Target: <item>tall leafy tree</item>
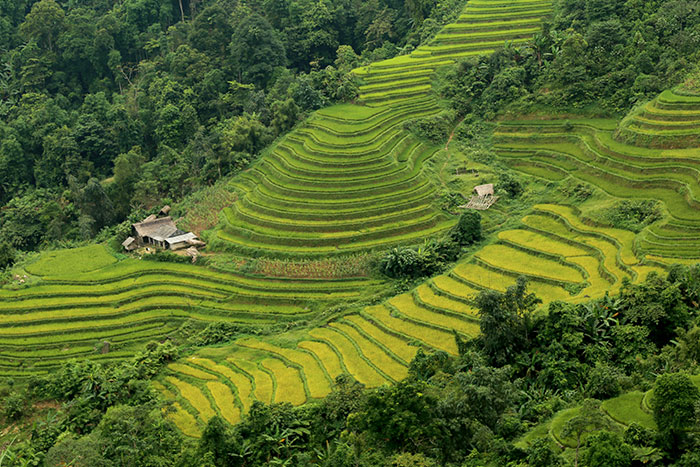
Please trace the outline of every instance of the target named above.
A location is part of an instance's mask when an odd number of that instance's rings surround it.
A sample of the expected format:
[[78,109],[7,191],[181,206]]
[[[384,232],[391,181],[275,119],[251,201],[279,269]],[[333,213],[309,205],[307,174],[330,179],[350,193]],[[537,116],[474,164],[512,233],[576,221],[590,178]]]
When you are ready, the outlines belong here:
[[260,86],[265,87],[271,78],[275,68],[286,65],[285,48],[279,36],[278,32],[274,30],[268,21],[257,13],[248,12],[235,26],[230,45],[231,57],[240,82],[253,83]]
[[484,350],[494,365],[501,366],[513,362],[517,354],[525,348],[531,324],[529,315],[540,301],[534,294],[527,292],[527,278],[520,276],[516,284],[507,288],[506,292],[500,292],[492,290],[483,291],[473,300],[480,317],[481,340],[484,346]]
[[41,0],[33,5],[31,11],[26,17],[25,22],[21,25],[19,30],[26,40],[35,40],[43,49],[54,53],[57,49],[58,38],[65,27],[65,13],[59,4],[53,0]]

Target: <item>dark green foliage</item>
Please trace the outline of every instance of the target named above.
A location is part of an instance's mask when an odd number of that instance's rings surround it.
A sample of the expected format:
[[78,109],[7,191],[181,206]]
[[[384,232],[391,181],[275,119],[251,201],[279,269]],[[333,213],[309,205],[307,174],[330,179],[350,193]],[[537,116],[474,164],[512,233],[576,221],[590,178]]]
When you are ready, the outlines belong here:
[[249,82],[264,87],[272,77],[274,69],[286,65],[286,59],[285,48],[279,36],[266,19],[254,12],[250,12],[236,24],[231,40],[231,52],[234,68],[237,72],[238,79],[243,82]]
[[600,399],[605,399],[614,397],[620,394],[621,390],[621,386],[619,381],[620,375],[616,369],[604,363],[599,363],[590,371],[586,388],[586,392],[591,398]]
[[524,189],[522,185],[519,180],[508,172],[505,172],[501,174],[498,184],[496,185],[496,189],[500,192],[504,193],[508,196],[512,198],[517,198],[523,193]]
[[526,111],[544,106],[559,110],[594,106],[612,113],[624,113],[637,103],[651,98],[664,89],[678,83],[697,61],[697,32],[700,27],[700,9],[696,3],[683,0],[661,0],[653,2],[589,1],[568,0],[558,3],[552,24],[545,24],[543,29],[530,43],[521,46],[508,44],[491,56],[465,59],[446,75],[440,91],[460,115],[474,114],[490,119],[507,108]]
[[624,443],[619,434],[609,431],[601,431],[591,435],[586,441],[586,449],[582,457],[582,464],[591,467],[603,466],[616,467],[628,467],[632,465],[632,460],[633,450],[628,444]]
[[[540,423],[568,404],[579,408],[563,428],[562,437],[576,441],[578,453],[569,453],[583,465],[630,465],[631,456],[643,463],[694,465],[695,409],[700,392],[685,374],[663,374],[664,360],[675,347],[660,349],[648,339],[647,327],[627,323],[633,314],[629,287],[619,294],[579,305],[554,302],[546,313],[532,315],[530,309],[536,302],[522,279],[503,294],[481,294],[477,299],[486,326],[480,339],[458,340],[459,357],[419,350],[410,365],[406,381],[369,390],[346,375],[339,377],[330,396],[303,406],[254,404],[247,416],[233,428],[217,416],[210,420],[199,442],[186,442],[165,419],[145,379],[179,356],[173,343],[153,344],[132,361],[111,368],[89,362],[67,364],[58,373],[34,380],[24,397],[53,398],[67,403],[56,416],[43,419],[32,428],[32,441],[11,447],[10,456],[45,456],[50,465],[60,465],[72,451],[78,465],[200,465],[204,466],[315,465],[385,467],[389,465],[465,466],[506,465],[526,462],[533,466],[553,466],[565,464],[546,434],[522,450],[512,443],[531,425]],[[609,397],[634,381],[645,391],[656,378],[652,402],[660,433],[633,424],[621,435],[603,430],[617,430],[596,399],[575,402],[588,396]],[[676,266],[664,281],[677,303],[691,303],[695,298],[696,267]],[[202,331],[182,330],[183,339],[217,343],[238,331],[222,324],[212,324]],[[649,307],[665,303],[665,296],[652,293],[645,295]],[[660,279],[654,276],[636,286],[641,294]],[[695,328],[687,323],[686,334]]]
[[46,467],[60,467],[68,465],[79,467],[106,467],[112,464],[100,454],[93,438],[87,436],[78,438],[70,434],[61,438],[46,454],[45,463]]
[[694,422],[696,404],[700,401],[700,390],[693,384],[688,375],[680,373],[670,373],[659,376],[654,387],[651,403],[655,420],[660,431],[673,437],[680,436],[683,431],[693,426]]
[[[684,282],[678,280],[671,282],[676,276],[671,276],[664,278],[652,272],[642,284],[634,285],[629,283],[623,284],[620,295],[621,305],[625,312],[625,320],[631,324],[642,326],[648,329],[650,339],[659,346],[667,344],[678,328],[687,328],[691,318],[690,311],[682,290]],[[690,287],[694,291],[698,279],[692,276]]]
[[656,434],[654,430],[647,429],[637,423],[633,422],[624,430],[624,441],[628,444],[634,446],[647,446],[653,444],[655,439],[654,440]]
[[398,278],[401,277],[418,277],[422,275],[424,271],[424,261],[419,252],[411,248],[401,247],[397,247],[389,251],[381,261],[380,266],[382,272],[390,277]]
[[405,128],[417,136],[436,144],[445,144],[455,126],[456,116],[454,111],[448,110],[435,115],[412,120],[404,124]]
[[540,301],[531,293],[527,293],[527,279],[521,276],[515,285],[508,287],[505,293],[489,290],[481,292],[474,300],[474,306],[478,309],[480,320],[481,340],[484,351],[494,365],[501,366],[511,362],[516,355],[525,348],[530,330],[530,319],[529,315]]
[[29,402],[25,393],[21,392],[12,392],[2,400],[2,411],[3,415],[7,420],[15,421],[25,416],[29,413]]
[[[462,246],[476,241],[474,236],[478,235],[480,240],[480,222],[477,226],[472,222],[479,219],[466,219],[465,224],[459,224],[447,236],[425,242],[423,246],[417,249],[405,247],[397,247],[390,250],[379,262],[380,271],[390,277],[400,279],[406,279],[417,278],[432,275],[444,270],[447,264],[458,259]],[[468,243],[460,243],[459,238]],[[460,230],[460,225],[464,230]]]
[[173,424],[165,420],[163,413],[158,406],[150,404],[133,406],[122,405],[110,407],[91,436],[99,450],[105,458],[117,461],[122,465],[145,466],[162,465],[170,461],[180,451],[181,437]]
[[481,215],[477,211],[471,210],[466,210],[461,215],[458,222],[450,233],[451,239],[457,244],[461,246],[468,246],[480,241],[483,237],[481,225]]
[[273,139],[290,130],[309,111],[358,96],[355,79],[347,74],[355,65],[398,54],[399,48],[420,38],[458,12],[461,0],[425,2],[418,6],[392,0],[290,1],[267,0],[252,2],[130,0],[122,2],[28,2],[22,1],[0,3],[0,235],[18,250],[31,250],[60,241],[78,241],[95,238],[104,228],[124,221],[132,211],[159,205],[164,197],[176,200],[248,166]]
[[619,202],[614,206],[605,210],[602,215],[606,222],[613,226],[626,229],[635,232],[639,232],[645,227],[662,218],[660,203],[652,200],[638,200],[634,201],[624,200]]
[[219,466],[232,465],[232,457],[234,446],[232,445],[235,439],[232,435],[231,429],[220,416],[213,416],[207,423],[198,444],[198,454],[203,458],[207,458],[215,465]]
[[440,424],[438,416],[434,409],[437,401],[429,393],[426,383],[415,381],[407,380],[390,387],[382,387],[370,393],[361,411],[351,416],[348,422],[350,429],[367,433],[372,441],[393,450],[407,448],[414,452],[420,452],[429,449],[435,442],[440,432]]
[[215,322],[209,324],[202,330],[188,337],[188,342],[196,346],[204,346],[233,341],[240,331],[239,326],[235,324],[224,322]]
[[2,241],[0,244],[0,270],[1,270],[10,266],[15,262],[17,254],[16,250],[6,241]]
[[433,353],[427,354],[420,348],[411,362],[409,368],[409,374],[413,377],[420,380],[428,380],[439,373],[454,373],[453,362],[447,353],[441,351]]
[[550,440],[546,438],[539,438],[527,449],[527,462],[530,467],[551,467],[561,465],[561,459],[557,452],[554,449]]

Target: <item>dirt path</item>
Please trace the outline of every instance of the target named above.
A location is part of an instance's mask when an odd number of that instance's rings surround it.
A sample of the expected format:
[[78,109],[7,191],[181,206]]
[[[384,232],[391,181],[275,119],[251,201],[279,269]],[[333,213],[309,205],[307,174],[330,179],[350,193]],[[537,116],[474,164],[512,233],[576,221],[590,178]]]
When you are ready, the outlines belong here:
[[453,138],[457,127],[463,122],[464,118],[461,118],[457,123],[451,133],[446,143],[445,150],[448,153],[444,163],[440,170],[440,177],[441,183],[445,188],[447,185],[443,176],[445,168],[450,160],[449,153],[449,147],[451,142]]

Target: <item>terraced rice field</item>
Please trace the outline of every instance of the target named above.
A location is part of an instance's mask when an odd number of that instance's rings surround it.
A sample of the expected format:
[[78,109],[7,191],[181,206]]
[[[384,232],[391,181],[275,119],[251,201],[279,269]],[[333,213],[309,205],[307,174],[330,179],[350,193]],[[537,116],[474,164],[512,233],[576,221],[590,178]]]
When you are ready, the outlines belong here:
[[[620,429],[624,429],[634,422],[648,429],[655,430],[656,426],[649,403],[653,390],[645,392],[638,391],[630,392],[605,401],[601,405],[601,410],[609,419],[612,425]],[[524,436],[518,443],[522,447],[526,447],[533,441],[548,434],[553,441],[563,448],[572,449],[576,447],[575,439],[566,438],[561,434],[567,421],[578,415],[580,407],[573,407],[559,412],[547,422],[539,426]],[[700,379],[697,375],[690,377],[696,386],[700,386]]]
[[[355,279],[328,281],[273,279],[219,271],[198,266],[131,260],[118,261],[100,246],[94,246],[87,252],[82,249],[52,252],[27,267],[27,271],[41,277],[39,285],[17,290],[0,289],[0,376],[20,376],[48,371],[69,358],[90,358],[103,361],[118,360],[132,356],[144,342],[160,338],[172,332],[186,319],[263,324],[305,319],[329,304],[354,300],[381,285],[381,281],[369,279]],[[103,342],[110,342],[110,352],[102,354],[95,349],[102,348]],[[62,270],[68,267],[74,269],[72,273]],[[78,263],[73,258],[83,258]]]
[[336,378],[342,374],[348,374],[367,386],[373,387],[406,378],[409,364],[419,347],[457,354],[455,332],[468,339],[479,332],[475,314],[465,303],[465,298],[474,291],[461,285],[454,296],[430,282],[410,293],[399,295],[382,306],[369,307],[358,314],[352,314],[298,336],[283,336],[286,345],[277,344],[277,338],[242,338],[229,347],[203,350],[196,355],[169,365],[161,380],[153,386],[168,399],[177,401],[177,408],[168,415],[186,435],[197,436],[206,422],[216,412],[232,423],[237,422],[255,400],[270,402],[288,402],[298,405],[312,399],[322,398],[330,392]]
[[419,48],[412,53],[355,70],[364,83],[360,89],[360,99],[364,105],[340,105],[318,111],[304,124],[285,137],[253,168],[244,173],[234,184],[240,195],[237,202],[224,211],[225,219],[214,236],[214,246],[243,253],[293,258],[331,255],[386,248],[400,244],[415,244],[452,226],[455,221],[434,206],[435,189],[422,171],[422,165],[440,149],[418,140],[402,129],[405,121],[439,113],[436,99],[430,94],[432,74],[437,67],[453,63],[457,58],[490,53],[505,43],[527,40],[539,29],[541,21],[551,12],[551,1],[514,0],[471,0],[456,23],[447,26],[427,45]]
[[[634,114],[619,125],[612,120],[558,120],[502,122],[496,131],[497,151],[515,169],[547,180],[556,181],[569,177],[594,185],[614,197],[625,199],[654,199],[663,202],[668,215],[666,220],[655,224],[644,230],[637,240],[626,241],[637,254],[680,259],[696,259],[700,257],[700,145],[690,133],[684,133],[681,140],[673,130],[669,134],[668,147],[684,146],[680,149],[660,149],[629,144],[618,141],[625,139],[641,144],[648,140],[640,136],[629,136],[630,132],[641,131],[635,122],[638,116]],[[684,97],[667,92],[645,107],[649,109],[666,104],[671,94],[681,101]],[[666,118],[681,118],[682,114],[670,113]],[[572,125],[573,129],[566,127],[566,121]],[[695,105],[682,101],[689,107]]]
[[[369,306],[359,312],[331,321],[328,325],[300,334],[289,333],[275,337],[243,338],[227,348],[202,350],[201,354],[170,366],[163,385],[173,376],[198,385],[208,402],[226,399],[212,393],[212,375],[195,372],[191,367],[195,365],[216,375],[222,383],[236,389],[234,406],[244,412],[253,400],[286,401],[297,404],[326,395],[331,391],[335,378],[345,372],[370,388],[402,379],[407,375],[408,366],[419,348],[457,354],[456,335],[468,340],[479,332],[477,312],[470,305],[470,298],[484,289],[503,290],[514,283],[517,276],[524,274],[530,278],[530,288],[546,303],[559,299],[577,301],[599,296],[619,286],[625,277],[637,282],[653,270],[662,271],[661,266],[640,265],[633,252],[634,235],[627,231],[591,226],[583,223],[574,208],[552,205],[539,205],[523,219],[521,228],[501,232],[494,243],[485,247],[446,274],[433,278],[411,291],[394,297],[379,305]],[[182,394],[175,400],[193,417],[204,421],[209,409],[203,398],[182,400]],[[175,412],[171,415],[175,423],[181,423],[182,416]],[[231,407],[211,406],[222,414]],[[505,257],[510,259],[506,264],[500,261]],[[527,263],[540,266],[528,268]]]
[[700,95],[694,95],[682,94],[679,89],[666,90],[657,97],[630,115],[621,122],[616,138],[621,141],[625,141],[638,146],[666,149],[681,148],[700,148]]

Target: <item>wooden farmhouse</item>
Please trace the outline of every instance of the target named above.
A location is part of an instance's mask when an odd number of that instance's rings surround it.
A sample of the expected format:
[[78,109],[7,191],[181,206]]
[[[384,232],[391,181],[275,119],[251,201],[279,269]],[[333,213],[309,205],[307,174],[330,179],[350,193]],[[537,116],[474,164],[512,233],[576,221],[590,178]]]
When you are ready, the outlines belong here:
[[138,223],[132,224],[132,235],[125,240],[122,244],[127,251],[132,251],[141,246],[150,245],[164,249],[171,250],[176,250],[193,247],[201,247],[206,245],[194,233],[183,231],[177,228],[173,220],[170,216],[162,217],[152,215]]

